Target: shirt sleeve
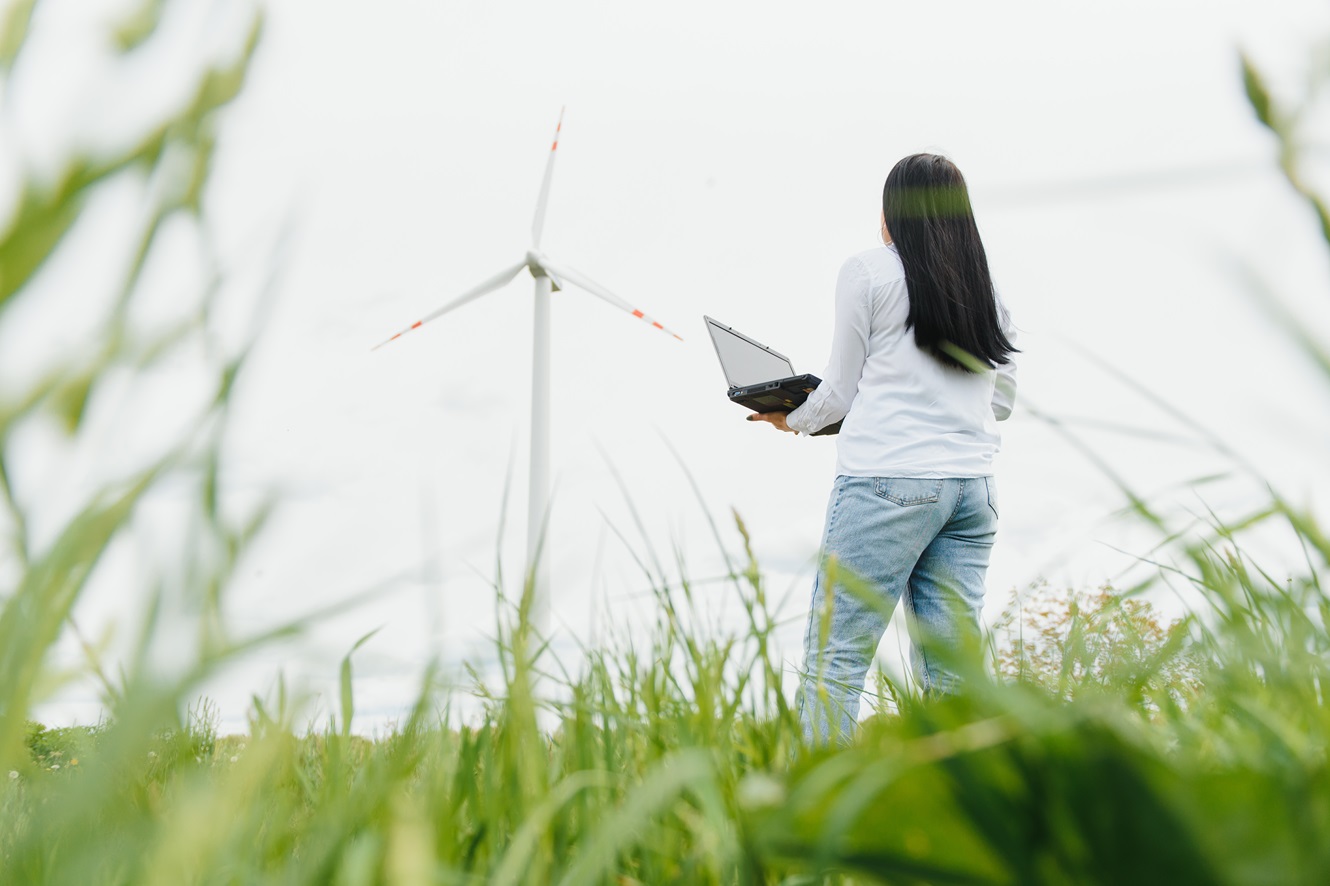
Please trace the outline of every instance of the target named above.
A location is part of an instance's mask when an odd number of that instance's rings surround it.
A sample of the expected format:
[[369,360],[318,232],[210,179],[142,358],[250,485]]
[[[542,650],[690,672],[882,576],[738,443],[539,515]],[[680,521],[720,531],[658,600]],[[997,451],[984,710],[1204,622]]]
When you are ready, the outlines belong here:
[[[1017,382],[1015,354],[1009,354],[1007,363],[997,365],[994,391],[991,405],[995,420],[1004,421],[1010,417],[1015,403]],[[1015,329],[1004,306],[998,305],[1004,334],[1013,345],[1017,342]]]
[[787,425],[793,430],[810,434],[844,418],[857,392],[866,359],[870,331],[869,278],[867,269],[859,258],[853,256],[843,264],[838,277],[835,294],[835,322],[830,356],[820,384],[808,397],[806,401],[787,416]]

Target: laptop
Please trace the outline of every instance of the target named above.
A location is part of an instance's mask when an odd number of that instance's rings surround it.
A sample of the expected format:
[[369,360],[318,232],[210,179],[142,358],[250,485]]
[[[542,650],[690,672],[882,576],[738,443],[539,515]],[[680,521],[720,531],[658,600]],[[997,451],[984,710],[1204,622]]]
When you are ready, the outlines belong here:
[[[805,401],[807,396],[822,382],[816,375],[796,374],[788,358],[755,340],[709,317],[703,316],[729,386],[728,396],[730,400],[758,413],[791,412]],[[836,434],[840,430],[841,421],[814,432],[814,436]]]

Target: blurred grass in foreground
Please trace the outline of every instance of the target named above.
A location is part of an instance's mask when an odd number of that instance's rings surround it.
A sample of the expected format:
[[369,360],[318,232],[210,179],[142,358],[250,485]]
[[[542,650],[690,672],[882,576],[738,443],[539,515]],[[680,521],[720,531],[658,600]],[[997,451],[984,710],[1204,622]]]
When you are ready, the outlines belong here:
[[[54,184],[26,180],[0,244],[0,325],[102,184],[121,175],[157,182],[118,300],[108,306],[102,350],[54,368],[29,389],[0,401],[0,483],[6,560],[18,578],[0,588],[0,883],[100,884],[793,883],[1324,883],[1330,880],[1330,781],[1326,760],[1327,599],[1320,583],[1330,559],[1330,539],[1314,519],[1274,493],[1241,525],[1178,536],[1137,497],[1135,508],[1182,556],[1181,577],[1203,593],[1205,608],[1168,627],[1131,594],[1033,595],[993,651],[995,677],[973,675],[966,696],[926,703],[888,684],[898,714],[874,717],[849,749],[803,749],[770,644],[773,628],[762,572],[749,551],[726,553],[749,619],[746,631],[714,634],[695,629],[691,584],[657,588],[659,622],[649,642],[612,639],[566,671],[531,632],[529,590],[499,624],[500,682],[475,688],[487,705],[478,723],[459,724],[432,675],[405,723],[374,742],[353,735],[352,654],[343,662],[340,713],[321,733],[298,735],[293,705],[255,701],[247,736],[217,737],[215,711],[190,701],[199,682],[232,656],[298,626],[237,642],[226,635],[219,608],[231,569],[263,515],[234,524],[218,506],[219,438],[243,353],[220,357],[212,368],[216,388],[192,429],[139,471],[97,493],[43,545],[32,543],[29,506],[10,472],[13,437],[29,424],[55,421],[74,439],[111,370],[143,371],[193,337],[207,337],[210,291],[202,292],[192,322],[147,338],[128,321],[140,273],[167,218],[199,225],[218,112],[239,90],[259,33],[258,22],[233,64],[201,73],[192,102],[122,153],[70,160]],[[88,670],[102,680],[109,718],[95,729],[48,729],[26,721],[33,704],[60,684],[48,656],[104,551],[134,528],[135,505],[170,477],[191,483],[194,519],[176,592],[200,604],[195,662],[170,676],[148,666],[165,589],[156,592],[139,631],[139,656],[118,675],[105,674],[88,644]],[[1243,553],[1241,529],[1278,520],[1306,552],[1305,562],[1266,573]],[[5,74],[21,55],[30,3],[14,4],[0,48]],[[1248,65],[1247,85],[1254,109],[1287,146],[1291,131]],[[165,4],[150,2],[125,31],[124,53],[151,39]],[[1295,336],[1330,386],[1325,344],[1301,327]],[[1284,168],[1323,220],[1326,214],[1285,150]]]

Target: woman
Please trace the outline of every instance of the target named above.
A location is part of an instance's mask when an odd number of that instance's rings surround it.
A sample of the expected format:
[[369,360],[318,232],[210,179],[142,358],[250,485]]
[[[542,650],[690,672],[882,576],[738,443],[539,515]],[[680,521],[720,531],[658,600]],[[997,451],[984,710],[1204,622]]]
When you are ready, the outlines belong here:
[[889,174],[883,190],[882,247],[848,258],[838,276],[832,353],[821,385],[794,412],[751,415],[784,431],[810,433],[843,419],[838,441],[838,464],[823,536],[824,563],[815,580],[805,641],[804,673],[796,706],[805,738],[811,742],[846,741],[853,733],[866,674],[897,601],[904,600],[914,670],[926,694],[947,693],[956,687],[964,653],[978,650],[985,575],[999,517],[991,467],[1000,439],[996,423],[1010,416],[1015,390],[1013,333],[997,298],[962,174],[947,158],[931,154],[916,154],[902,159]]

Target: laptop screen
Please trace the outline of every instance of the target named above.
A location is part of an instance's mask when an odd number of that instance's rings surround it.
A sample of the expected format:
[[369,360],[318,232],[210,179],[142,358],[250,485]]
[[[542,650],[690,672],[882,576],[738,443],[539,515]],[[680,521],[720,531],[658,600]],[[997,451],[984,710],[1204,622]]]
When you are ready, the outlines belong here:
[[788,359],[763,347],[707,318],[707,324],[725,375],[731,387],[741,387],[794,376],[793,366]]

